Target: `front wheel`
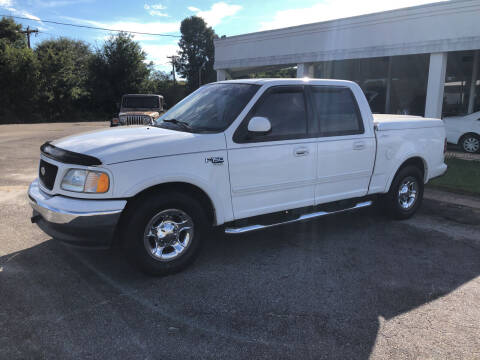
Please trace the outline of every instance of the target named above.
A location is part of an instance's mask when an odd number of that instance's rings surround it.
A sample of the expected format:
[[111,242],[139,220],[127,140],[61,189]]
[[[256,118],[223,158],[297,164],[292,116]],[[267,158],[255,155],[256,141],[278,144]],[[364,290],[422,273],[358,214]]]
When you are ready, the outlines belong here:
[[388,211],[391,216],[396,219],[406,219],[411,217],[418,209],[422,202],[424,186],[422,173],[416,166],[406,166],[398,172],[393,181],[390,190],[385,199]]
[[200,247],[202,238],[207,230],[207,220],[201,205],[194,199],[180,193],[174,193],[160,194],[162,193],[138,199],[129,210],[127,214],[127,222],[123,236],[125,247],[128,251],[127,255],[145,272],[152,275],[164,275],[180,271],[190,264],[197,257]]
[[468,134],[463,136],[460,142],[460,144],[462,148],[462,150],[468,153],[476,153],[480,151],[480,137],[477,136],[473,134]]

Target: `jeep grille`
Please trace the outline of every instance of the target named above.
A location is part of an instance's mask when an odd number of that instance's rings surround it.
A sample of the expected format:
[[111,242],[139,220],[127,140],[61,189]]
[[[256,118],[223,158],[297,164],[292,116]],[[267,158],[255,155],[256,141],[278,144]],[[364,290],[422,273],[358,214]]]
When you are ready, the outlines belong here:
[[150,116],[146,115],[125,115],[127,116],[122,116],[120,119],[123,125],[148,125],[152,122]]

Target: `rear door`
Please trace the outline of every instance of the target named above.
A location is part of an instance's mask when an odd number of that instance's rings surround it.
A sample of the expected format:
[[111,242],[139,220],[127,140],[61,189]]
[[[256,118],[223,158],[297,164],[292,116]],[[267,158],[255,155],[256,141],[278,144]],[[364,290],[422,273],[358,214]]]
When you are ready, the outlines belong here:
[[[237,219],[284,210],[313,205],[316,173],[316,139],[311,137],[309,133],[309,113],[304,86],[293,85],[269,87],[260,98],[236,130],[232,138],[227,139],[232,201],[234,215]],[[271,123],[272,129],[268,134],[258,134],[249,132],[247,128],[248,122],[254,115],[268,118]]]
[[363,196],[367,194],[371,175],[373,170],[376,149],[374,135],[370,128],[365,127],[357,102],[350,88],[342,86],[309,86],[309,94],[314,114],[314,123],[318,130],[317,155],[317,177],[315,191],[315,204]]

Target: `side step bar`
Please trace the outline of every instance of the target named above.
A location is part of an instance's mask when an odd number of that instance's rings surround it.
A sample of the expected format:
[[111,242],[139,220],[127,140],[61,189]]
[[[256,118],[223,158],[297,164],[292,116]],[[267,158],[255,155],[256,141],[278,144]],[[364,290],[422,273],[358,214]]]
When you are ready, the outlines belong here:
[[363,202],[358,202],[355,206],[348,208],[332,211],[320,211],[299,216],[297,219],[289,220],[282,222],[264,225],[256,224],[258,225],[249,225],[244,227],[232,228],[225,228],[225,234],[239,234],[252,231],[259,230],[276,226],[280,225],[287,224],[304,221],[328,215],[338,213],[344,212],[367,207],[371,206],[373,202],[371,201],[365,201]]

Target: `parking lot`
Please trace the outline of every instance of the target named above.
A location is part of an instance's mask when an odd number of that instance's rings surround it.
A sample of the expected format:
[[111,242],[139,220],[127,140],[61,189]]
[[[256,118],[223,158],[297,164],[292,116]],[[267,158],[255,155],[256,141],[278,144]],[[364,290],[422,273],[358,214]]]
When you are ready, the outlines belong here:
[[182,273],[160,278],[146,277],[127,264],[119,251],[89,250],[70,247],[48,237],[30,222],[31,211],[26,196],[28,184],[36,175],[40,145],[45,141],[83,131],[106,127],[107,123],[2,125],[0,129],[0,299],[0,359],[34,358],[171,359],[204,358],[246,359],[254,358],[337,359],[395,358],[410,359],[480,359],[480,210],[437,200],[430,193],[416,217],[404,222],[391,221],[374,208],[244,235],[226,236],[219,231],[206,241],[199,259]]

